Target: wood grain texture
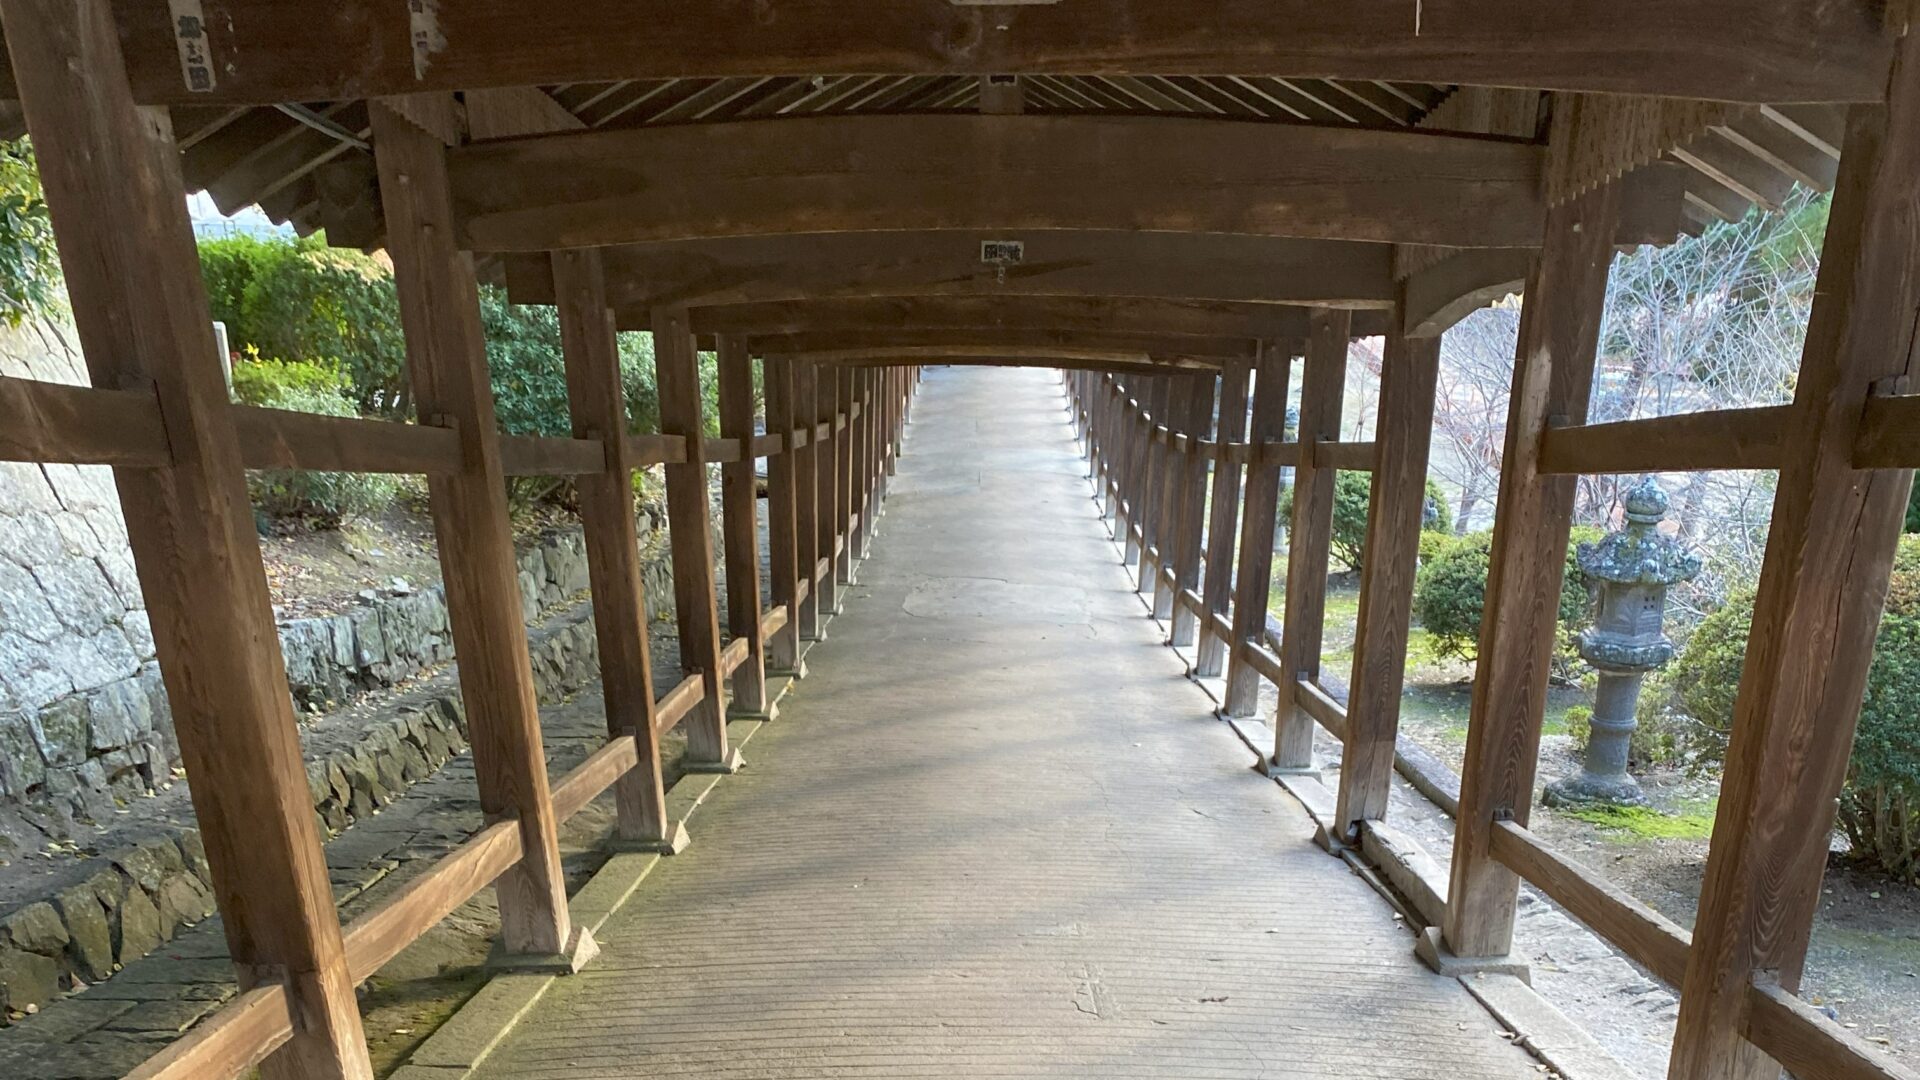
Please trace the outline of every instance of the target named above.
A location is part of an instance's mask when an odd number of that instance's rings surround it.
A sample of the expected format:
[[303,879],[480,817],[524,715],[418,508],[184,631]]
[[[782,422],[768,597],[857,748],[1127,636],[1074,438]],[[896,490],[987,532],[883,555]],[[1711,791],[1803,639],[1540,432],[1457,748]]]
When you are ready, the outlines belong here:
[[238,1077],[261,1063],[294,1035],[295,1024],[290,997],[282,984],[266,983],[241,992],[215,1013],[125,1075],[124,1080],[204,1080],[209,1077]]
[[1856,469],[1853,459],[1868,401],[1879,385],[1906,385],[1920,359],[1920,36],[1909,35],[1900,46],[1886,105],[1851,109],[1787,439],[1795,454],[1781,469],[1749,638],[1670,1066],[1676,1080],[1762,1076],[1771,1067],[1739,1037],[1754,973],[1769,972],[1790,993],[1798,988],[1827,858],[1828,837],[1847,764],[1912,475],[1911,468]]
[[255,993],[228,1024],[244,1022],[242,1034],[203,1044],[171,1074],[184,1076],[197,1064],[244,1068],[278,1038],[291,1013],[300,1019],[287,1041],[261,1064],[268,1080],[367,1080],[372,1074],[315,819],[235,428],[189,222],[176,145],[166,112],[135,106],[111,12],[104,0],[3,0],[0,11],[90,382],[100,389],[151,394],[170,449],[170,468],[121,467],[114,475],[176,733],[229,947],[243,993],[280,979],[284,994]]
[[625,436],[628,426],[617,345],[605,299],[605,279],[598,251],[558,252],[552,255],[570,419],[575,436],[596,441],[602,452],[599,469],[575,477],[575,491],[584,534],[602,690],[610,742],[629,738],[635,749],[636,767],[615,782],[616,836],[630,842],[663,841],[669,836],[659,743],[653,732],[654,684],[647,624],[647,606],[633,496],[634,446]]
[[[797,529],[798,461],[800,450],[794,449],[769,458],[767,499],[770,603],[775,610],[798,612],[799,556]],[[763,359],[763,378],[766,424],[769,431],[789,432],[794,422],[793,401],[793,362],[783,357],[768,356]],[[798,674],[800,650],[800,619],[796,616],[784,618],[779,629],[765,632],[768,669],[775,673]]]
[[1477,246],[1516,246],[1537,238],[1544,212],[1542,148],[1537,144],[1400,129],[1231,124],[1167,117],[938,115],[834,116],[751,122],[608,129],[470,144],[453,152],[452,173],[463,246],[490,252],[782,234],[957,229],[1123,229]]
[[1488,844],[1496,819],[1510,818],[1525,826],[1530,811],[1574,491],[1572,478],[1542,475],[1538,466],[1541,441],[1552,417],[1576,424],[1584,420],[1590,393],[1612,245],[1607,241],[1617,202],[1616,185],[1606,185],[1551,211],[1545,245],[1530,275],[1519,333],[1481,633],[1444,936],[1448,949],[1465,957],[1505,955],[1510,947],[1518,883],[1511,871],[1491,858]]
[[151,390],[102,389],[0,376],[0,460],[157,467],[171,464],[171,454],[158,400]]
[[726,702],[720,657],[721,646],[715,589],[715,568],[698,362],[685,308],[661,308],[654,315],[655,360],[662,434],[682,436],[687,449],[687,461],[665,466],[675,602],[682,670],[702,677],[702,698],[685,718],[688,761],[716,768],[730,759],[725,722]]
[[[1550,427],[1543,433],[1538,470],[1544,474],[1587,474],[1781,468],[1795,451],[1788,441],[1792,430],[1793,407],[1784,405],[1706,411],[1608,423]],[[1872,428],[1863,423],[1863,436]]]
[[1522,826],[1512,821],[1496,822],[1488,842],[1493,857],[1540,890],[1634,961],[1674,988],[1681,986],[1692,936],[1686,930],[1609,881],[1605,876],[1564,857]]
[[1302,768],[1311,764],[1312,719],[1299,708],[1297,679],[1315,680],[1319,675],[1336,474],[1318,451],[1322,442],[1339,439],[1351,323],[1342,312],[1315,312],[1307,345],[1298,436],[1301,445],[1315,447],[1311,461],[1304,458],[1295,468],[1281,640],[1278,653],[1289,678],[1279,685],[1272,764],[1280,768]]
[[[982,8],[928,0],[797,3],[773,13],[750,7],[689,10],[662,0],[587,0],[562,6],[507,0],[444,6],[417,28],[407,8],[365,0],[338,2],[320,19],[267,0],[229,0],[207,24],[217,78],[201,91],[185,84],[166,10],[130,0],[114,3],[137,97],[145,104],[257,103],[619,79],[797,75],[838,72],[881,74],[1242,74],[1492,85],[1752,101],[1879,100],[1891,52],[1877,9],[1858,3],[1807,6],[1780,0],[1706,0],[1680,7],[1651,0],[1631,0],[1599,7],[1531,4],[1517,0],[1399,0],[1349,7],[1294,0],[1232,0],[1201,10],[1143,0],[1098,0],[1069,7]],[[1739,43],[1705,51],[1697,44],[1724,34],[1740,27]]]
[[[728,631],[735,643],[744,642],[748,656],[731,672],[731,709],[739,715],[764,716],[767,709],[765,683],[766,651],[760,628],[761,601],[758,535],[758,484],[754,460],[748,456],[721,466],[723,555],[725,567]],[[753,438],[755,423],[753,364],[742,337],[722,334],[718,342],[718,411],[722,436],[746,442]]]
[[1386,337],[1376,418],[1376,450],[1364,546],[1351,682],[1347,704],[1347,733],[1341,763],[1334,827],[1344,839],[1358,839],[1360,822],[1385,818],[1391,786],[1423,515],[1441,344],[1440,337],[1416,339],[1395,335]]
[[[501,820],[486,826],[388,896],[377,907],[359,916],[343,930],[348,966],[356,983],[364,981],[454,910],[497,879],[523,857],[519,830],[511,820]],[[623,752],[631,759],[631,742],[606,746],[588,761],[600,768]],[[569,798],[567,815],[578,809],[582,801]]]
[[572,938],[524,621],[516,582],[517,572],[472,258],[452,245],[443,145],[396,113],[376,105],[371,116],[413,397],[420,416],[450,421],[459,433],[463,458],[461,471],[428,477],[429,492],[463,700],[468,714],[481,807],[491,820],[516,815],[522,835],[523,858],[496,883],[502,917],[501,946],[511,954],[554,956],[568,951]]
[[[1248,463],[1236,562],[1232,638],[1222,710],[1228,716],[1254,716],[1258,706],[1258,672],[1249,665],[1244,649],[1263,633],[1270,595],[1276,518],[1281,481],[1278,463],[1258,461]],[[1285,437],[1292,358],[1292,345],[1268,341],[1255,371],[1248,439],[1256,441]],[[1315,322],[1324,317],[1316,312]]]
[[[1228,616],[1233,598],[1233,570],[1244,462],[1237,463],[1222,455],[1214,462],[1206,538],[1207,542],[1203,586],[1206,610],[1214,616]],[[1217,437],[1223,444],[1246,439],[1252,364],[1230,362],[1224,369],[1221,382]],[[1211,621],[1202,627],[1196,659],[1196,674],[1206,678],[1222,675],[1232,643],[1232,633],[1211,633]]]

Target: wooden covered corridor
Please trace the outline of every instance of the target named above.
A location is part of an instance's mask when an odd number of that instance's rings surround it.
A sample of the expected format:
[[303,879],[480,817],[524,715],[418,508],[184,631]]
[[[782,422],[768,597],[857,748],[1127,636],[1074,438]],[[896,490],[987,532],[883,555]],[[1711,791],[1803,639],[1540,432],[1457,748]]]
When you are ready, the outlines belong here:
[[[552,982],[549,1018],[503,1044],[482,1075],[627,1074],[679,1033],[705,1050],[644,1063],[664,1075],[824,1074],[1526,1075],[1446,975],[1509,971],[1519,882],[1530,881],[1680,995],[1673,1080],[1912,1077],[1795,995],[1920,434],[1920,44],[1914,0],[1376,0],[766,0],[690,5],[653,0],[339,0],[0,0],[10,70],[0,124],[32,135],[92,387],[0,379],[0,458],[113,466],[241,995],[133,1074],[143,1080],[366,1080],[373,1075],[354,988],[460,903],[489,887],[499,896],[499,966]],[[1574,475],[1724,468],[1777,471],[1776,499],[1696,930],[1676,927],[1528,831]],[[486,827],[385,903],[343,926],[331,899],[245,480],[257,468],[425,474]],[[1304,818],[1234,752],[1127,596],[1091,507],[1109,522],[1132,583],[1242,734],[1266,679],[1279,693],[1260,763],[1280,779],[1311,775],[1316,726],[1344,742],[1339,788],[1313,809],[1322,845],[1353,865],[1383,847],[1441,335],[1466,312],[1524,292],[1454,859],[1408,935],[1331,859],[1304,849]],[[1791,403],[1606,424],[1586,422],[1612,255],[1778,203],[1796,182],[1834,192],[1818,287]],[[192,190],[391,256],[404,329],[412,421],[333,418],[234,405],[224,382],[183,198]],[[505,478],[570,477],[586,533],[609,738],[584,765],[550,777],[515,588]],[[481,279],[560,312],[571,436],[500,434],[477,301]],[[659,860],[658,896],[594,932],[569,906],[555,841],[557,823],[611,792],[620,851]],[[1372,474],[1354,681],[1344,705],[1319,685],[1322,586],[1335,470]],[[664,466],[684,680],[655,685],[633,526],[633,471]],[[817,959],[800,936],[787,969],[769,959],[789,922],[869,964],[825,1013],[773,993]],[[908,1005],[972,949],[970,1039],[858,1003]],[[826,635],[844,643],[768,732],[768,768],[744,773],[733,726],[769,720],[769,680],[804,677],[806,647]],[[1374,438],[1339,441],[1349,341],[1386,339]],[[659,430],[635,431],[622,405],[615,331],[653,332]],[[685,729],[688,771],[717,785],[708,825],[687,830],[662,782],[659,735]],[[662,1011],[711,1001],[710,1019],[761,1000],[709,1046]],[[1272,565],[1282,467],[1294,484],[1287,565]],[[718,417],[705,415],[698,353],[718,354]],[[1279,641],[1262,632],[1275,570],[1288,581]],[[1094,503],[1080,490],[1056,407],[1088,460]],[[1125,1038],[1054,1034],[1090,1015]],[[1004,1048],[956,1066],[938,1042]],[[1303,360],[1297,426],[1288,425],[1292,360]],[[763,550],[754,462],[769,463]],[[714,981],[758,955],[754,987]],[[915,457],[898,455],[918,393]],[[722,474],[717,544],[708,467]],[[883,1056],[835,1063],[866,1038]]]

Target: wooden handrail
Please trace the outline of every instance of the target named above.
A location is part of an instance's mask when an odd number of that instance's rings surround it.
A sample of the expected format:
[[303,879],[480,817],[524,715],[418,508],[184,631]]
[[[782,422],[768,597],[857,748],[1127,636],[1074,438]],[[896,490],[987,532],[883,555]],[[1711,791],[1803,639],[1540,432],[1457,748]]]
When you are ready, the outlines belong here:
[[605,446],[598,440],[561,437],[521,435],[501,435],[499,441],[503,473],[515,476],[575,476],[604,472],[607,466]]
[[612,738],[552,786],[551,795],[556,820],[563,823],[584,807],[627,772],[639,764],[638,744],[632,735],[621,735]]
[[1717,410],[1607,423],[1551,427],[1541,435],[1540,472],[1550,474],[1593,474],[1698,471],[1722,469],[1778,469],[1791,453],[1785,442],[1792,406],[1778,406]]
[[486,825],[423,873],[409,881],[379,906],[341,929],[348,971],[355,984],[369,978],[404,948],[520,860],[524,854],[518,820],[509,817]]
[[654,723],[656,734],[663,734],[669,731],[683,719],[704,697],[703,681],[700,672],[694,672],[686,677],[657,702]]
[[1312,449],[1313,461],[1316,467],[1348,471],[1359,471],[1372,472],[1375,464],[1375,444],[1371,441],[1347,441],[1335,442],[1322,440],[1314,444]]
[[1347,716],[1345,708],[1313,680],[1302,678],[1296,681],[1296,701],[1303,710],[1331,734],[1345,742],[1347,727]]
[[0,376],[0,460],[136,466],[166,466],[172,459],[156,396],[152,390],[111,390]]
[[721,670],[723,678],[730,677],[739,666],[747,661],[750,655],[750,643],[747,638],[739,637],[730,640],[721,653]]
[[1743,1036],[1801,1080],[1920,1080],[1920,1072],[1899,1062],[1800,998],[1781,987],[1765,974],[1757,974],[1747,996]]
[[128,1073],[123,1080],[204,1080],[208,1077],[238,1076],[260,1063],[292,1037],[294,1026],[290,998],[282,984],[275,982],[242,991],[218,1011]]

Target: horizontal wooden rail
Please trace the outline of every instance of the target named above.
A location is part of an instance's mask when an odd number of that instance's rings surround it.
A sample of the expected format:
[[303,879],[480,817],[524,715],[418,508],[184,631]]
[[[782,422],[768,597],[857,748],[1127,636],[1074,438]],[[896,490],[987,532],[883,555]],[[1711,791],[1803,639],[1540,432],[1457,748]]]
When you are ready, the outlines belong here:
[[735,463],[743,460],[743,447],[740,439],[728,437],[709,437],[702,440],[703,449],[702,454],[705,461],[715,464]]
[[1313,446],[1313,463],[1317,467],[1349,471],[1370,471],[1374,469],[1376,456],[1375,445],[1372,441],[1353,442],[1343,441],[1339,442],[1321,441]]
[[1854,452],[1853,465],[1858,468],[1920,467],[1920,396],[1895,397],[1877,397],[1868,400]]
[[499,443],[503,473],[515,476],[575,476],[601,473],[606,469],[605,447],[598,439],[577,439],[562,437],[527,435],[501,435]]
[[731,640],[722,651],[720,667],[722,678],[729,678],[751,655],[749,638],[738,637]]
[[1271,683],[1277,686],[1284,685],[1286,677],[1282,663],[1276,654],[1256,642],[1248,641],[1240,645],[1242,657],[1251,668]]
[[1541,890],[1577,918],[1668,984],[1677,987],[1683,983],[1691,937],[1687,931],[1592,871],[1556,853],[1522,825],[1512,821],[1497,822],[1489,840],[1492,857]]
[[1801,1080],[1920,1080],[1920,1072],[1895,1060],[1803,1000],[1760,975],[1749,989],[1743,1036]]
[[[1182,606],[1197,617],[1203,619],[1209,615],[1203,596],[1195,590],[1187,589],[1179,589],[1175,597]],[[1169,584],[1173,584],[1171,572],[1167,571],[1167,577]]]
[[1347,728],[1347,716],[1345,708],[1312,679],[1301,678],[1296,681],[1297,691],[1296,700],[1307,713],[1332,735],[1344,742]]
[[291,999],[280,983],[269,983],[241,992],[211,1016],[129,1072],[123,1080],[204,1080],[208,1077],[227,1077],[245,1074],[293,1036],[294,1026]]
[[1298,466],[1302,459],[1303,445],[1296,441],[1267,440],[1260,443],[1253,451],[1251,461],[1265,467],[1282,466]]
[[1625,473],[1700,471],[1722,469],[1778,469],[1790,453],[1785,441],[1792,406],[1783,405],[1707,411],[1652,418],[1549,428],[1543,433],[1539,460],[1542,473],[1579,475]]
[[1229,641],[1232,636],[1232,623],[1230,618],[1227,614],[1209,611],[1204,613],[1209,632],[1216,638],[1222,641]]
[[411,879],[378,907],[341,928],[349,974],[355,983],[362,982],[456,908],[491,883],[522,857],[523,849],[518,821],[510,818],[491,822],[421,874]]
[[704,697],[703,679],[701,673],[695,672],[686,677],[657,702],[654,721],[656,734],[663,734],[669,731],[683,719]]
[[[760,628],[763,639],[773,635],[785,627],[789,620],[789,614],[787,606],[783,604],[774,606],[763,614]],[[804,588],[804,583],[797,583],[800,587]]]
[[132,466],[164,466],[172,463],[169,445],[154,391],[103,389],[0,376],[0,460]]
[[768,433],[755,436],[752,440],[752,458],[762,458],[776,456],[785,452],[785,436],[778,433]]
[[627,435],[629,452],[639,468],[655,464],[672,464],[683,463],[687,460],[685,439],[681,436],[650,433]]
[[247,468],[376,473],[439,474],[457,471],[462,463],[458,435],[452,428],[348,417],[335,417],[292,411],[239,405],[231,406],[244,462]]
[[611,739],[553,785],[551,795],[556,820],[563,823],[588,804],[628,771],[639,764],[638,747],[633,735],[620,735]]

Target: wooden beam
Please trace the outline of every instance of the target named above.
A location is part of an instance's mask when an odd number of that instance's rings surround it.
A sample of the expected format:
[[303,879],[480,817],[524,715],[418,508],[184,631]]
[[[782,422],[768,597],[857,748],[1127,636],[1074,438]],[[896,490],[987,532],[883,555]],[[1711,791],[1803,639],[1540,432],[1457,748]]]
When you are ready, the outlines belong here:
[[[1552,426],[1543,433],[1537,468],[1541,474],[1565,475],[1782,468],[1795,452],[1789,442],[1793,412],[1791,406],[1764,406],[1751,408],[1715,410],[1601,424]],[[1863,435],[1874,429],[1863,423]]]
[[[646,329],[643,311],[663,302],[696,306],[805,300],[927,296],[960,297],[1053,296],[1126,297],[1387,308],[1395,297],[1389,245],[1347,241],[1202,234],[1101,231],[1020,230],[1016,233],[950,230],[937,232],[835,233],[716,239],[620,247],[606,252],[611,296],[623,329]],[[505,258],[509,291],[518,303],[551,303],[550,282],[516,256]],[[982,241],[1020,239],[1026,252],[1020,264],[1004,267],[981,261]]]
[[927,333],[960,330],[1045,331],[1063,334],[1138,334],[1164,338],[1244,338],[1305,336],[1306,310],[1274,303],[1240,303],[1134,298],[1013,296],[906,296],[794,301],[702,307],[690,312],[698,334],[738,333],[764,344],[776,335],[822,333],[841,330],[872,332],[900,329]]
[[1003,355],[1046,356],[1175,356],[1219,362],[1229,358],[1250,359],[1256,350],[1254,337],[1182,335],[1160,333],[1050,328],[929,328],[910,323],[890,327],[838,328],[753,336],[747,339],[754,350],[794,356],[851,350],[907,358],[924,349],[927,355],[954,355],[975,350]]
[[1332,533],[1337,466],[1319,454],[1319,446],[1339,438],[1351,325],[1340,312],[1317,313],[1307,347],[1298,432],[1300,445],[1313,447],[1311,458],[1303,454],[1296,464],[1279,656],[1286,677],[1278,685],[1274,749],[1270,764],[1277,770],[1309,769],[1312,761],[1312,717],[1301,700],[1299,681],[1314,681],[1320,675],[1326,592]]
[[688,714],[686,766],[690,771],[732,772],[739,766],[739,753],[728,746],[718,618],[716,607],[714,558],[699,369],[686,309],[665,307],[655,313],[653,330],[661,432],[685,439],[687,461],[665,466],[676,614],[682,670],[701,677],[702,699]]
[[317,828],[235,430],[186,208],[177,148],[166,111],[136,108],[111,10],[105,0],[0,0],[0,11],[90,380],[96,388],[152,394],[169,447],[170,466],[117,468],[116,482],[193,803],[244,1004],[227,1023],[236,1034],[192,1044],[204,1050],[152,1074],[182,1076],[198,1064],[245,1068],[285,1034],[286,1042],[261,1064],[267,1080],[368,1080],[372,1073]]
[[1690,933],[1600,875],[1557,853],[1524,827],[1512,821],[1498,821],[1488,839],[1492,856],[1545,894],[1631,959],[1676,989],[1683,979],[1690,942]]
[[159,401],[152,390],[95,388],[0,376],[0,460],[155,467],[171,464],[171,455]]
[[290,998],[283,984],[268,983],[241,992],[215,1013],[127,1073],[123,1080],[201,1080],[205,1078],[241,1076],[265,1061],[268,1055],[291,1039],[296,1028]]
[[991,343],[975,345],[964,338],[947,344],[909,345],[880,345],[861,347],[823,348],[802,353],[775,349],[778,354],[819,364],[875,364],[888,365],[911,361],[929,365],[976,362],[1013,361],[1046,361],[1069,366],[1084,363],[1128,364],[1151,366],[1217,369],[1218,362],[1179,353],[1154,354],[1138,349],[1084,347],[1075,345],[1010,347]]
[[1856,468],[1920,467],[1920,397],[1909,396],[1891,397],[1876,396],[1867,401],[1859,438],[1854,450],[1853,463]]
[[[1214,464],[1210,501],[1203,592],[1206,610],[1215,618],[1229,615],[1233,597],[1233,563],[1241,496],[1241,478],[1244,464],[1222,455]],[[1244,440],[1247,436],[1251,364],[1230,361],[1223,370],[1216,438],[1224,443]],[[1203,626],[1196,655],[1195,674],[1201,677],[1220,677],[1233,642],[1231,632],[1224,634],[1211,632],[1211,621]]]
[[[1211,435],[1214,421],[1217,375],[1186,375],[1190,390],[1182,426],[1189,438],[1189,446],[1173,465],[1177,497],[1171,509],[1171,562],[1176,596],[1198,588],[1206,514],[1207,482],[1210,457],[1198,441]],[[1168,642],[1177,648],[1197,645],[1199,627],[1198,612],[1176,602],[1171,613]]]
[[1893,1058],[1887,1053],[1832,1019],[1828,1014],[1762,976],[1757,976],[1749,989],[1747,1012],[1743,1029],[1744,1037],[1794,1075],[1809,1080],[1920,1080],[1920,1072]]
[[1481,635],[1443,943],[1459,957],[1505,956],[1510,950],[1518,883],[1513,873],[1490,856],[1490,835],[1497,821],[1511,819],[1525,826],[1530,812],[1574,491],[1572,478],[1542,475],[1538,461],[1544,433],[1553,417],[1577,424],[1586,416],[1612,248],[1608,240],[1617,205],[1617,185],[1606,184],[1551,211],[1544,246],[1529,279],[1519,333]]
[[[760,560],[758,542],[758,482],[753,458],[743,454],[740,460],[721,465],[724,551],[728,630],[735,643],[745,642],[747,657],[732,673],[731,715],[769,719],[769,708],[765,688],[766,650],[761,631]],[[753,437],[755,422],[752,359],[742,338],[723,334],[718,341],[718,409],[721,432],[726,437],[747,441]]]
[[[518,0],[417,11],[369,0],[344,0],[321,19],[298,17],[268,0],[233,0],[205,25],[209,63],[183,73],[181,47],[166,11],[132,0],[114,3],[138,100],[166,104],[263,103],[441,90],[634,79],[805,76],[827,71],[878,75],[1079,74],[1240,75],[1485,85],[1759,101],[1878,100],[1891,53],[1878,8],[1856,3],[1810,6],[1780,0],[1703,0],[1680,8],[1653,0],[1629,0],[1596,8],[1493,0],[1392,0],[1355,7],[1296,0],[1229,0],[1203,11],[1140,0],[1094,0],[1073,6],[983,7],[932,0],[873,0],[783,8],[777,20],[749,7],[693,11],[661,0],[584,0],[559,7]],[[1703,51],[1698,42],[1719,39],[1732,27],[1741,31],[1737,44]]]
[[[636,766],[615,781],[616,842],[625,847],[671,851],[679,834],[667,817],[659,742],[654,733],[654,686],[648,630],[649,621],[633,496],[634,448],[624,436],[628,428],[618,348],[605,300],[605,280],[598,251],[554,252],[552,259],[571,425],[576,438],[594,441],[601,449],[600,468],[574,477],[585,542],[609,744],[625,739],[633,748]],[[556,819],[565,820],[564,808],[556,807]]]
[[854,422],[853,371],[844,369],[831,372],[834,394],[833,416],[837,431],[833,440],[835,479],[835,527],[834,550],[837,580],[842,585],[851,585],[854,580],[854,448],[857,438]]
[[1434,337],[1470,314],[1522,289],[1534,253],[1530,250],[1515,248],[1464,249],[1434,264],[1414,272],[1405,281],[1402,330],[1410,337]]
[[1532,143],[1404,129],[1233,124],[1169,117],[922,115],[824,116],[790,120],[605,129],[472,144],[453,152],[452,172],[463,246],[489,252],[801,233],[958,229],[1117,229],[1512,247],[1537,238],[1545,210],[1542,147]]
[[385,213],[413,393],[419,415],[457,428],[462,448],[462,469],[429,478],[428,483],[462,694],[469,721],[481,807],[488,816],[518,816],[524,856],[496,884],[502,918],[501,945],[506,954],[569,971],[597,952],[590,935],[570,921],[558,846],[510,529],[494,407],[471,257],[452,246],[445,174],[445,147],[398,113],[377,105],[372,116]]
[[1828,853],[1828,840],[1845,774],[1913,474],[1911,468],[1858,469],[1853,461],[1868,404],[1878,389],[1902,385],[1915,374],[1920,306],[1920,35],[1909,35],[1898,48],[1887,105],[1851,109],[1786,440],[1794,453],[1781,468],[1742,675],[1670,1064],[1675,1080],[1771,1076],[1771,1065],[1741,1038],[1753,976],[1766,972],[1787,993],[1798,989]]
[[1347,733],[1342,756],[1333,832],[1337,841],[1358,842],[1361,822],[1385,819],[1393,774],[1416,568],[1418,561],[1441,344],[1439,337],[1416,339],[1394,334],[1386,339],[1376,420],[1375,463],[1372,473],[1350,689],[1347,704]]
[[[1256,460],[1248,464],[1242,513],[1232,609],[1233,621],[1222,713],[1234,717],[1254,716],[1258,707],[1258,674],[1248,663],[1243,648],[1257,639],[1264,629],[1270,597],[1276,519],[1281,480],[1279,463]],[[1254,378],[1251,418],[1247,438],[1256,441],[1285,437],[1293,350],[1275,341],[1265,344]],[[1344,358],[1344,315],[1315,311],[1311,324],[1341,337]]]

